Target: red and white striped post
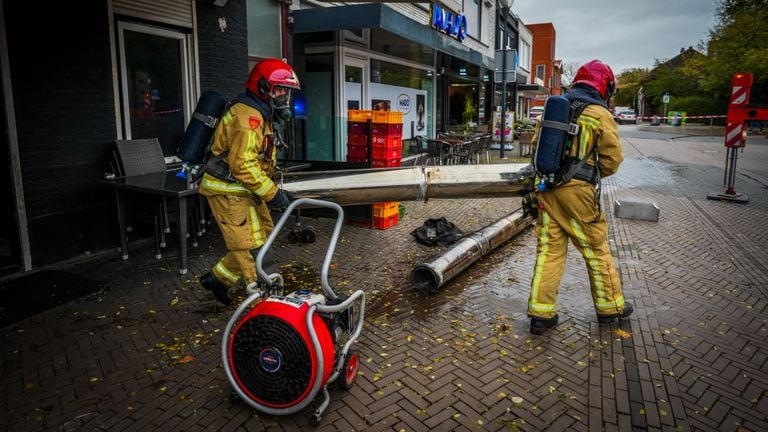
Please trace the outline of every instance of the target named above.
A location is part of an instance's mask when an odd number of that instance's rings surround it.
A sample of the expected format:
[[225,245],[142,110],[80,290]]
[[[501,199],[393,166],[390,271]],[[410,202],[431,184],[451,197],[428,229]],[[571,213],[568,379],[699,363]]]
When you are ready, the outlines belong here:
[[753,75],[749,73],[740,73],[734,75],[732,79],[732,91],[726,123],[725,137],[726,157],[726,163],[724,179],[726,189],[725,193],[707,195],[709,199],[724,200],[740,203],[748,203],[747,195],[735,192],[734,185],[735,184],[738,149],[745,147],[747,129],[745,125],[746,117],[753,117],[745,114],[748,107],[750,96],[750,91],[753,81]]
[[730,99],[729,109],[726,127],[725,146],[728,148],[740,148],[745,146],[746,133],[746,129],[743,118],[739,118],[740,116],[736,115],[736,109],[745,107],[749,104],[751,86],[753,82],[753,74],[735,74],[732,79],[732,93]]

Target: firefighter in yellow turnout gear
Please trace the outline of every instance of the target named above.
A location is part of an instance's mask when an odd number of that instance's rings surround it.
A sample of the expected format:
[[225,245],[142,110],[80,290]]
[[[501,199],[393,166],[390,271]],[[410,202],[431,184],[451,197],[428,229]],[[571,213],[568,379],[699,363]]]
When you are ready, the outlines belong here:
[[239,96],[222,117],[216,130],[211,151],[212,157],[200,182],[200,193],[206,197],[224,239],[228,252],[212,269],[201,277],[201,284],[224,304],[230,304],[229,289],[241,279],[247,285],[258,280],[254,259],[258,249],[262,246],[274,227],[269,210],[287,207],[290,201],[284,191],[278,189],[270,177],[276,168],[276,150],[272,116],[285,116],[290,107],[290,90],[299,88],[299,83],[292,68],[279,59],[267,59],[255,65],[246,84],[246,93]]
[[624,300],[621,283],[608,244],[608,229],[605,217],[599,202],[599,178],[615,174],[624,158],[616,124],[607,108],[614,86],[614,76],[609,67],[596,59],[580,67],[574,80],[573,89],[565,95],[570,101],[577,100],[588,104],[577,119],[579,131],[569,151],[574,160],[587,159],[573,179],[550,190],[535,192],[538,203],[537,252],[528,305],[528,314],[531,319],[531,333],[540,334],[557,324],[559,318],[556,312],[556,298],[565,267],[569,239],[581,253],[586,263],[594,306],[600,323],[610,323],[629,316],[633,310],[632,304]]

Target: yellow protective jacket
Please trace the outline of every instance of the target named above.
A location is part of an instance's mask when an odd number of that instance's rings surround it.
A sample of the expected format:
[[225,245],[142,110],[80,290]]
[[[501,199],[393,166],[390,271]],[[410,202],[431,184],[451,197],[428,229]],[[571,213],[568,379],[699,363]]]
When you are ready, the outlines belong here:
[[[623,153],[617,126],[610,112],[602,106],[593,104],[587,106],[576,120],[579,127],[579,134],[573,145],[567,155],[581,159],[588,155],[587,164],[595,167],[593,149],[596,144],[600,177],[607,177],[616,173],[623,160]],[[533,150],[531,154],[535,154],[535,148],[540,128],[540,120],[537,124],[533,139]],[[581,182],[583,180],[573,179],[570,181]]]
[[[528,306],[528,316],[551,320],[556,314],[557,295],[565,266],[569,240],[581,253],[587,265],[592,297],[596,312],[600,315],[610,315],[622,312],[625,303],[621,287],[621,281],[615,267],[608,242],[608,228],[605,215],[600,206],[598,188],[590,182],[575,178],[553,189],[535,192],[538,201],[537,238],[537,251]],[[616,124],[608,110],[601,106],[592,104],[587,106],[576,120],[579,126],[579,134],[574,140],[568,155],[580,159],[593,166],[597,165],[601,178],[615,174],[623,160],[623,154]]]
[[273,128],[271,122],[266,121],[260,111],[242,103],[236,103],[229,108],[216,130],[211,151],[214,157],[228,151],[225,160],[236,182],[229,182],[205,173],[200,182],[200,194],[206,196],[221,194],[248,196],[255,195],[265,201],[271,201],[279,191],[270,177],[276,166],[276,149],[271,143],[273,139]]

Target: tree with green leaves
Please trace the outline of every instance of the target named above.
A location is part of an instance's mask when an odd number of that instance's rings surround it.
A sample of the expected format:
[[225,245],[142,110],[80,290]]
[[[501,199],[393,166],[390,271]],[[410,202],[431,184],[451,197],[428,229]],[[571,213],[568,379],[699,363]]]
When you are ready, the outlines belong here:
[[[768,0],[719,0],[715,25],[710,31],[709,40],[701,42],[698,51],[693,49],[681,50],[681,54],[668,61],[657,61],[655,66],[646,77],[639,78],[639,82],[643,87],[646,99],[655,113],[661,113],[663,93],[669,92],[671,99],[667,109],[685,111],[691,114],[725,114],[728,109],[732,78],[735,73],[753,73],[754,79],[751,95],[751,103],[768,103]],[[617,79],[620,86],[615,105],[628,105],[636,89],[632,84],[637,79],[632,73],[625,77],[622,72]]]
[[709,113],[713,106],[707,101],[706,97],[702,98],[702,91],[700,85],[702,78],[698,69],[687,69],[684,65],[688,63],[690,59],[699,59],[705,56],[692,49],[683,52],[677,57],[664,63],[657,62],[656,66],[649,75],[649,79],[644,85],[645,97],[656,113],[663,114],[660,109],[664,106],[663,99],[664,94],[668,93],[671,97],[667,109],[684,111],[694,114],[702,114]]
[[649,73],[648,69],[642,68],[623,69],[616,77],[617,89],[613,99],[615,106],[629,106],[637,109],[636,102],[638,91],[648,79]]
[[752,73],[754,77],[751,103],[768,103],[768,0],[721,0],[718,8],[716,25],[711,31],[708,46],[708,57],[700,64],[685,65],[691,68],[700,68],[705,76],[701,88],[722,106],[721,112],[727,111],[731,87],[732,76],[737,73]]

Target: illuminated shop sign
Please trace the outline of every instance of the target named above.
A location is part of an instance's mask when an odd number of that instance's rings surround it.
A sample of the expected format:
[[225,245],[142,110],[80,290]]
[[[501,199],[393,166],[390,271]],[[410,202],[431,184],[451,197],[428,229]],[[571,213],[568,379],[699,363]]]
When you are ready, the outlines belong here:
[[467,21],[465,16],[445,9],[435,3],[431,4],[430,26],[437,30],[457,39],[457,40],[462,41],[466,38],[467,32]]

